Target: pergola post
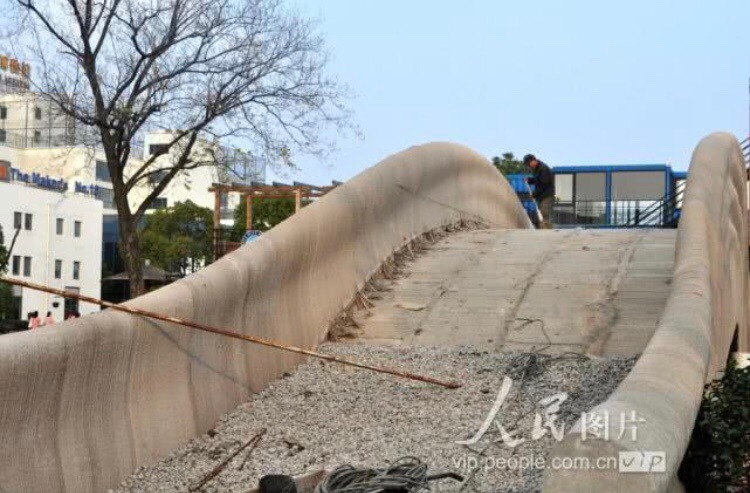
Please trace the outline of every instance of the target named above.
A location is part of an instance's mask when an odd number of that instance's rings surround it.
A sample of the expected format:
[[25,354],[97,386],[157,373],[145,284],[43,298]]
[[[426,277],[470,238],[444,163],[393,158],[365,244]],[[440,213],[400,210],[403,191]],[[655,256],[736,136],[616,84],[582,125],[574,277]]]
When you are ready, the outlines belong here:
[[246,194],[246,231],[252,230],[253,219],[252,204],[252,194]]
[[219,257],[220,237],[221,219],[221,189],[214,189],[214,209],[213,213],[214,233],[214,260],[217,260]]
[[293,185],[278,183],[271,185],[253,183],[249,185],[229,184],[213,184],[208,191],[214,194],[214,209],[213,213],[214,227],[213,245],[214,249],[214,260],[218,259],[231,248],[235,247],[235,244],[229,242],[222,236],[221,220],[222,194],[239,193],[245,198],[246,206],[245,226],[246,230],[253,230],[253,198],[268,199],[284,199],[294,197],[295,201],[295,213],[299,212],[302,206],[302,198],[309,199],[320,198],[341,183],[335,182],[330,186],[318,186],[295,182]]

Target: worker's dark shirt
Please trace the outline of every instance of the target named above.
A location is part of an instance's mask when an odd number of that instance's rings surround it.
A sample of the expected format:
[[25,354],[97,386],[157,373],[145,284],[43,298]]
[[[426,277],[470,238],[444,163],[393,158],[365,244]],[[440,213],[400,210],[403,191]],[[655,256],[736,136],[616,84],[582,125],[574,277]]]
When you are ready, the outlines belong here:
[[555,197],[555,183],[554,172],[544,162],[538,161],[538,164],[533,172],[533,177],[529,179],[529,183],[535,185],[533,195],[536,200],[540,200],[549,197]]

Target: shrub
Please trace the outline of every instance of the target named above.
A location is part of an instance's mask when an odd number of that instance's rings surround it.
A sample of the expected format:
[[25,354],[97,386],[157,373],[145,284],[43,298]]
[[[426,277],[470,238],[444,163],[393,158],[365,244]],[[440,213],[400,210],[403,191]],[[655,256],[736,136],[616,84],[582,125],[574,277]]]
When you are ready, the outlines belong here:
[[743,492],[750,491],[750,366],[740,370],[734,360],[730,360],[723,379],[706,384],[703,399],[690,443],[679,472],[679,477],[689,492]]

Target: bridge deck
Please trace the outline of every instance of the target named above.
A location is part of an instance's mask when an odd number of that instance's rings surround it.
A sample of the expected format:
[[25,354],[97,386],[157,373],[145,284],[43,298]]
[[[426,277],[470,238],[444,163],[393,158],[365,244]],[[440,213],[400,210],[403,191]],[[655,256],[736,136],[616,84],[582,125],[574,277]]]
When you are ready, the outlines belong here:
[[553,353],[569,351],[593,354],[636,354],[642,351],[655,329],[667,298],[672,275],[675,238],[675,230],[479,230],[453,234],[437,243],[407,266],[405,275],[393,282],[392,290],[384,292],[369,316],[361,320],[362,333],[359,339],[379,344],[463,345],[504,350],[540,350]]

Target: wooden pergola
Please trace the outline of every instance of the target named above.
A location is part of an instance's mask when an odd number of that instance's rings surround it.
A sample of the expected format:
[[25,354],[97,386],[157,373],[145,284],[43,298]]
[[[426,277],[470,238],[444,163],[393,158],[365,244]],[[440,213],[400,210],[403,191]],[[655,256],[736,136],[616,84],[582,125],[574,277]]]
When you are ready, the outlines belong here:
[[[212,184],[208,191],[214,193],[214,208],[213,215],[215,232],[219,234],[221,216],[221,201],[222,195],[232,193],[240,193],[246,198],[246,230],[251,230],[253,217],[252,207],[254,198],[295,198],[295,213],[300,210],[303,198],[311,199],[321,197],[342,183],[334,180],[330,186],[317,186],[295,181],[292,185],[276,182],[269,184],[253,182],[249,185],[239,184]],[[219,251],[220,235],[215,233],[214,252],[215,259],[221,256]]]

